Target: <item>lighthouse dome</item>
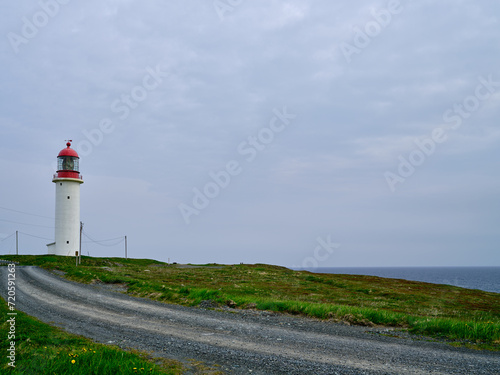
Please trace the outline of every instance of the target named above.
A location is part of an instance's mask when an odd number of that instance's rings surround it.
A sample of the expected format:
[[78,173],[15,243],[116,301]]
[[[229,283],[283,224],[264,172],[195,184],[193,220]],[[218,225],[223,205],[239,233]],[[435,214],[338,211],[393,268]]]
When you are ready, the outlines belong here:
[[67,147],[59,152],[58,157],[68,156],[73,157],[79,158],[78,154],[75,150],[70,147],[72,143],[68,142],[66,143]]

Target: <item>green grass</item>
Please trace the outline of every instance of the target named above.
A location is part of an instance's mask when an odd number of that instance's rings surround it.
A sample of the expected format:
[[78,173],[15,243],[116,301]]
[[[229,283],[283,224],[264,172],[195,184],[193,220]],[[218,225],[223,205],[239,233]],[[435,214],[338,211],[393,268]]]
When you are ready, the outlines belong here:
[[207,299],[223,305],[230,301],[238,308],[254,308],[346,322],[352,324],[400,327],[419,334],[436,336],[494,350],[500,350],[500,294],[443,285],[359,275],[314,274],[306,271],[293,271],[282,267],[266,265],[205,265],[188,268],[145,259],[101,258],[82,257],[82,265],[75,267],[74,258],[47,256],[2,256],[1,258],[9,259],[65,272],[65,277],[77,281],[89,283],[113,283],[126,285],[128,294],[170,303],[194,306]]
[[[183,366],[179,363],[174,361],[163,361],[158,365],[146,353],[123,351],[117,347],[99,344],[83,337],[69,334],[59,329],[41,322],[21,312],[17,312],[15,328],[16,332],[15,344],[16,351],[15,368],[8,365],[7,354],[3,355],[0,364],[0,373],[7,374],[20,374],[61,375],[65,374],[78,375],[151,374],[181,374]],[[10,346],[7,339],[10,327],[6,320],[12,316],[7,316],[8,310],[7,305],[4,301],[0,301],[0,314],[2,321],[0,328],[0,349],[1,353],[7,353]]]

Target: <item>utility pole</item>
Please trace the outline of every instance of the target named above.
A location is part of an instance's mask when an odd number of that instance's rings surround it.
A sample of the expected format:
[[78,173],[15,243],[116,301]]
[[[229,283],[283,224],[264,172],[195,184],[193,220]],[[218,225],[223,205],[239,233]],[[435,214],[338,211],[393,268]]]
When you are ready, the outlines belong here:
[[82,244],[82,237],[83,227],[83,223],[84,222],[80,221],[80,232],[79,249],[79,255],[78,253],[79,262],[81,265],[81,260]]
[[127,257],[127,236],[125,236],[125,259],[129,259]]
[[18,232],[16,229],[16,255],[18,255]]

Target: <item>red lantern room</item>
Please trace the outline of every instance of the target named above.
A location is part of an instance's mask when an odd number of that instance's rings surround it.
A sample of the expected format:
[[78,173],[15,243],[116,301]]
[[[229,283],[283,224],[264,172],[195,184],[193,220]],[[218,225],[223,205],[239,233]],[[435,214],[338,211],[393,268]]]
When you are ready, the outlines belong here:
[[75,150],[70,147],[72,142],[71,140],[66,143],[67,147],[59,152],[57,159],[57,172],[54,176],[54,179],[59,179],[61,178],[68,179],[66,178],[82,180],[82,177],[79,172],[79,158],[78,154]]

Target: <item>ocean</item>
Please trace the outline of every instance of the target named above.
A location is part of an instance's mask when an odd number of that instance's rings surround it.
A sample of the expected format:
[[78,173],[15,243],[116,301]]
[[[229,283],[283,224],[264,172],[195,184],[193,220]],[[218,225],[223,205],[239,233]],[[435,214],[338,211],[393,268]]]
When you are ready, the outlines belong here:
[[395,278],[441,284],[445,284],[472,289],[477,289],[490,292],[500,293],[500,267],[360,267],[356,268],[346,267],[338,267],[332,268],[321,267],[313,269],[311,268],[305,270],[318,273],[345,274],[368,275],[389,278]]

